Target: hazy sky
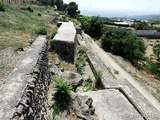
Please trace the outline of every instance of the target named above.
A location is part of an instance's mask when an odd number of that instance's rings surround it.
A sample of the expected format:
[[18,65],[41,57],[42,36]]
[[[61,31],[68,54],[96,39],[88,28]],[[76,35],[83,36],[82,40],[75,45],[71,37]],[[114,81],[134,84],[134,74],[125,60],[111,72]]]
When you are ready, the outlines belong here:
[[149,14],[154,13],[152,14],[157,13],[155,14],[159,13],[160,15],[160,0],[62,0],[66,3],[68,3],[72,1],[76,2],[78,4],[80,11],[81,9],[92,10],[123,10],[121,11],[128,10],[133,10],[139,12],[148,12]]

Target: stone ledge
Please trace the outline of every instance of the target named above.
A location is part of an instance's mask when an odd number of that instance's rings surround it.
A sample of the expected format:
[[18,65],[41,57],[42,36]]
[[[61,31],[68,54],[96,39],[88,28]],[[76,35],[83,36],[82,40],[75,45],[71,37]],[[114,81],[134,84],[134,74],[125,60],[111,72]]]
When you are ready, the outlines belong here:
[[23,55],[22,56],[13,72],[6,78],[4,83],[0,89],[0,110],[0,119],[4,119],[6,120],[12,118],[14,111],[15,106],[17,105],[21,98],[23,94],[25,88],[29,79],[33,76],[30,74],[34,72],[33,71],[37,63],[40,56],[40,54],[44,48],[45,46],[46,48],[47,41],[46,36],[38,36],[34,43],[32,45],[27,52]]

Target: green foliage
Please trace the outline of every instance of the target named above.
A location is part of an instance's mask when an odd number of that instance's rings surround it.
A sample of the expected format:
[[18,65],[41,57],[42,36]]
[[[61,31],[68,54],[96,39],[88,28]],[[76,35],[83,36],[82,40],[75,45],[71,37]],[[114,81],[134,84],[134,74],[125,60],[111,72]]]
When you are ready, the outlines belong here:
[[27,9],[28,11],[33,13],[34,12],[33,8],[29,5],[28,4]]
[[158,43],[157,41],[153,48],[153,51],[157,58],[157,60],[160,60],[160,40]]
[[102,72],[100,71],[96,71],[95,73],[95,77],[97,81],[101,80],[102,74]]
[[154,53],[147,61],[145,67],[154,73],[158,75],[160,75],[160,42],[157,42],[153,47],[153,53]]
[[158,75],[160,75],[160,62],[156,62],[150,59],[148,59],[145,65],[146,68],[154,73]]
[[45,27],[39,27],[41,28],[37,28],[36,33],[39,35],[47,35],[47,28]]
[[89,76],[86,80],[85,79],[83,83],[84,87],[84,91],[87,91],[92,89],[92,85],[93,81],[91,77]]
[[78,6],[75,2],[71,2],[66,6],[68,7],[64,6],[66,7],[65,11],[66,10],[68,15],[72,17],[73,17],[77,14]]
[[91,17],[83,16],[79,16],[78,19],[81,23],[81,26],[84,31],[91,36],[97,38],[95,37],[100,37],[102,35],[103,23],[102,19],[101,18],[97,16],[95,17],[96,16]]
[[95,88],[99,89],[104,88],[104,87],[101,80],[102,74],[102,72],[100,71],[96,71],[95,74],[94,74],[96,79],[95,84]]
[[65,11],[68,6],[68,4],[64,3],[63,6],[63,11]]
[[5,12],[6,8],[5,4],[0,0],[0,11],[1,11]]
[[54,43],[52,39],[50,41],[49,39],[49,44],[51,49],[54,49]]
[[135,28],[138,30],[146,30],[150,29],[149,25],[145,22],[140,22],[136,24],[135,23]]
[[76,59],[75,64],[77,68],[77,72],[82,75],[84,74],[84,70],[86,70],[84,68],[86,64],[85,60],[77,60]]
[[102,18],[103,24],[114,24],[114,21],[108,18],[104,18],[106,17]]
[[66,17],[63,15],[62,15],[58,17],[58,20],[62,22],[66,22]]
[[51,4],[51,0],[37,0],[43,5],[50,5]]
[[58,107],[59,110],[65,110],[69,105],[71,101],[71,94],[72,88],[68,81],[67,81],[62,78],[56,78],[55,81],[54,86],[56,90],[55,95],[54,93],[55,106]]
[[52,37],[52,40],[57,33],[57,30],[53,30],[52,33],[51,39]]
[[146,49],[143,41],[134,34],[130,32],[126,31],[122,29],[112,28],[108,28],[102,37],[101,44],[102,44],[102,48],[106,51],[112,52],[114,54],[124,57],[126,59],[130,60],[132,62],[136,62],[140,60],[144,60],[145,51]]
[[[36,34],[35,30],[40,26],[45,26],[45,23],[48,22],[49,16],[47,16],[44,18],[39,18],[37,15],[38,11],[42,10],[46,10],[47,9],[43,6],[33,6],[35,12],[33,13],[29,12],[25,10],[20,10],[20,9],[17,5],[13,4],[6,4],[6,6],[7,10],[4,12],[0,12],[0,31],[1,35],[0,44],[0,50],[8,47],[12,47],[17,46],[14,44],[18,42],[24,44],[24,48],[27,45],[29,37],[33,37],[37,35]],[[20,35],[22,36],[19,36]],[[18,36],[20,37],[17,37]]]
[[40,12],[38,12],[38,16],[42,16],[42,13]]
[[62,11],[63,9],[63,0],[55,0],[53,1],[54,5],[56,5],[58,10]]

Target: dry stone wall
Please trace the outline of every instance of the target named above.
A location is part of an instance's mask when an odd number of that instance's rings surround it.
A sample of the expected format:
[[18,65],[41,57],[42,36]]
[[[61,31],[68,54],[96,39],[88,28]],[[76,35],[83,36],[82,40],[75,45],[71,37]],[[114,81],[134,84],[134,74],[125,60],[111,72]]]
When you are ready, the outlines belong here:
[[13,72],[7,77],[3,85],[0,89],[0,119],[5,120],[12,119],[16,120],[20,120],[24,119],[29,120],[47,119],[47,109],[46,111],[47,105],[47,95],[48,85],[50,81],[48,77],[48,58],[47,47],[48,49],[46,36],[38,36],[34,43],[32,45],[26,53],[22,56]]

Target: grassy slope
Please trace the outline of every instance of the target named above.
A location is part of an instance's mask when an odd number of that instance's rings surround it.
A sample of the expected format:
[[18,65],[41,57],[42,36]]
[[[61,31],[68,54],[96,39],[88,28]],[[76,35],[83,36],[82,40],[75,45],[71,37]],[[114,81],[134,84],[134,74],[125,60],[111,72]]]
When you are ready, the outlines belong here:
[[[18,6],[9,4],[6,4],[7,8],[6,12],[0,12],[0,50],[4,49],[8,47],[12,47],[15,49],[19,47],[24,47],[28,44],[25,43],[29,42],[29,38],[33,38],[35,36],[35,32],[36,28],[43,26],[47,26],[50,32],[52,26],[48,24],[51,19],[50,20],[51,16],[50,13],[53,13],[51,9],[49,14],[48,11],[47,13],[48,8],[43,6],[32,6],[34,10],[34,12],[32,13],[26,10],[21,10]],[[42,14],[42,16],[38,16],[38,14],[36,14],[40,11]]]

